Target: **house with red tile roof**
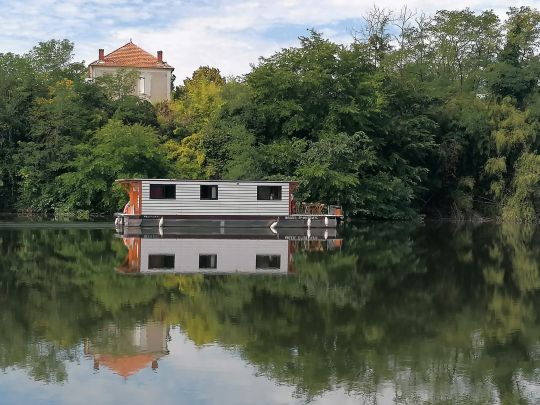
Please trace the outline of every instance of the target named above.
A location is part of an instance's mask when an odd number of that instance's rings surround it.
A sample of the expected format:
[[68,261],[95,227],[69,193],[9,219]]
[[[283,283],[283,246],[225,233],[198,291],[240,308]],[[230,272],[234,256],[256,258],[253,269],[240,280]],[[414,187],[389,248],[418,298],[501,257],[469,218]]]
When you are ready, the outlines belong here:
[[95,370],[100,370],[103,366],[123,378],[127,378],[147,368],[158,369],[158,361],[163,357],[169,354],[167,343],[170,338],[168,326],[160,322],[147,322],[147,323],[134,326],[121,328],[116,325],[108,325],[104,328],[94,337],[95,341],[88,340],[84,341],[84,353],[87,358],[93,358],[93,366]]
[[172,73],[174,68],[168,64],[163,59],[163,52],[158,50],[156,56],[149,53],[130,41],[121,47],[105,55],[104,49],[99,49],[99,55],[98,59],[89,65],[89,76],[92,79],[108,74],[113,74],[120,69],[133,69],[139,72],[139,78],[132,93],[153,103],[165,100],[170,100],[172,83],[173,78]]

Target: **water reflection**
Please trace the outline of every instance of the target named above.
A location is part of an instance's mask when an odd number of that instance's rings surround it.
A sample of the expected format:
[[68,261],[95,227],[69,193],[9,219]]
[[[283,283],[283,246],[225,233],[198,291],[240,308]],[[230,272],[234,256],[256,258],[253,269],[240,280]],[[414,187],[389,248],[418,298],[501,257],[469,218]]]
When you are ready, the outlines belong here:
[[[111,229],[0,229],[0,369],[0,392],[11,392],[10,377],[21,382],[36,380],[47,384],[26,392],[53,391],[59,382],[67,389],[85,385],[104,395],[111,386],[88,376],[114,373],[127,383],[141,384],[155,374],[152,384],[159,388],[161,397],[172,403],[181,394],[187,403],[204,401],[216,385],[214,396],[224,403],[247,403],[254,398],[263,403],[314,401],[336,403],[352,398],[359,403],[539,403],[540,321],[540,230],[536,227],[487,224],[460,226],[448,224],[381,224],[354,225],[344,229],[339,239],[275,235],[269,237],[160,235],[115,237]],[[187,386],[174,390],[180,375],[198,389]],[[279,268],[281,278],[258,267]],[[153,277],[128,277],[125,273],[151,273]],[[205,382],[199,388],[191,374]],[[253,367],[248,373],[237,364]],[[22,397],[16,397],[14,402],[25,403]]]
[[216,235],[200,234],[162,234],[150,233],[134,237],[123,236],[123,243],[129,249],[123,263],[115,270],[124,274],[204,273],[209,274],[286,274],[294,272],[294,255],[298,252],[335,250],[341,248],[342,239],[337,238],[335,229],[330,236],[329,231],[324,229],[309,235],[304,231],[285,235],[275,234],[269,230],[252,234],[226,233]]
[[112,324],[99,331],[95,338],[86,340],[84,344],[84,354],[93,359],[93,368],[98,371],[101,366],[105,366],[125,379],[147,367],[151,367],[155,371],[158,367],[158,360],[169,353],[167,346],[167,342],[169,338],[169,327],[161,322],[146,322],[148,323],[135,325],[130,328],[120,328],[116,325]]

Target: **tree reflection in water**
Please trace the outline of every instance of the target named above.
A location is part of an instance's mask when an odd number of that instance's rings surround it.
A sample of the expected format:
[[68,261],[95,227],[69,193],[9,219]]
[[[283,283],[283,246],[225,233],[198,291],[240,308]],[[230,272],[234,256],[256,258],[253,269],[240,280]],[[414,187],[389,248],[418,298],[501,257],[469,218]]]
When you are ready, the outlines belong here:
[[166,337],[169,326],[178,326],[197,345],[212,343],[234,350],[262,374],[278,382],[294,386],[297,395],[307,400],[339,387],[373,401],[383,389],[392,389],[397,402],[413,403],[425,400],[437,403],[473,402],[534,403],[529,387],[537,384],[540,356],[539,297],[540,229],[534,226],[485,224],[475,225],[381,223],[353,225],[343,229],[343,248],[333,251],[298,251],[293,255],[295,273],[290,276],[173,274],[139,277],[119,274],[113,270],[125,261],[126,248],[109,230],[0,230],[0,368],[24,368],[32,378],[52,383],[66,381],[66,362],[77,360],[86,355],[106,359],[146,354],[153,368],[167,352],[166,344],[156,343],[157,350],[132,340],[141,325],[155,325]]

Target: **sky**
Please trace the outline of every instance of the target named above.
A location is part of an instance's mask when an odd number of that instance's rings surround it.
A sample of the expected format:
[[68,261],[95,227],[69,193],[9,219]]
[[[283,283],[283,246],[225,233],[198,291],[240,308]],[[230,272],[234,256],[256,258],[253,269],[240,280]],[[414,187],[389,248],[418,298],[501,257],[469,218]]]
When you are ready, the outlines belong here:
[[468,7],[474,10],[492,9],[503,18],[508,6],[527,5],[540,8],[540,0],[437,0],[410,0],[406,2],[390,0],[253,0],[26,0],[0,0],[0,52],[24,53],[40,41],[67,38],[75,43],[75,59],[89,63],[97,59],[98,48],[104,48],[107,54],[131,40],[152,54],[159,50],[164,51],[164,60],[175,67],[175,75],[181,80],[190,75],[198,66],[207,65],[219,68],[225,76],[246,74],[260,56],[268,56],[282,48],[297,44],[297,37],[306,34],[308,29],[313,28],[324,33],[328,38],[341,43],[349,42],[353,31],[362,25],[362,19],[373,6],[398,10],[406,4],[410,10],[422,11],[429,14],[439,9],[462,9]]
[[[159,359],[157,371],[148,367],[124,379],[102,364],[97,372],[93,370],[93,359],[87,356],[77,361],[65,361],[68,379],[62,384],[49,384],[33,380],[24,369],[9,369],[5,372],[0,372],[0,405],[23,405],[32,404],[55,405],[85,405],[89,404],[112,405],[122,404],[139,405],[159,404],[164,405],[198,405],[209,404],[232,405],[300,405],[306,403],[305,396],[296,394],[294,386],[271,379],[248,362],[233,348],[225,348],[215,344],[196,346],[178,327],[170,330],[170,339],[167,343],[169,354]],[[340,387],[335,387],[313,398],[309,405],[350,405],[364,403],[361,396]],[[395,387],[390,383],[382,384],[377,396],[377,403],[383,405],[394,405]],[[521,389],[527,390],[527,381],[519,381]],[[421,387],[416,390],[425,392]]]

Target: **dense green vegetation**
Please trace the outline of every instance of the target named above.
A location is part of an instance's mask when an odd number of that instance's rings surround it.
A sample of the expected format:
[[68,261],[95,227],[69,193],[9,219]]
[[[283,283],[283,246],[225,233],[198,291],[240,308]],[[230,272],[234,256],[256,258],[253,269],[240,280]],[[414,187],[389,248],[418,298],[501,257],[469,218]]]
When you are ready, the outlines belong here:
[[300,39],[299,45],[261,59],[244,77],[224,79],[216,68],[202,67],[175,89],[173,101],[152,106],[129,95],[130,81],[137,77],[128,71],[92,84],[85,81],[85,66],[72,60],[73,45],[67,40],[42,42],[26,55],[0,54],[0,210],[111,212],[122,206],[124,196],[110,184],[116,177],[159,176],[223,179],[299,179],[303,199],[344,205],[348,213],[371,218],[403,219],[423,214],[464,218],[484,216],[524,221],[537,221],[540,210],[540,85],[540,11],[526,7],[510,8],[503,22],[491,11],[440,11],[431,16],[374,9],[348,45],[334,44],[315,31]]
[[[66,363],[82,362],[91,372],[90,360],[83,360],[82,341],[104,350],[97,353],[126,355],[138,351],[121,337],[146,322],[178,327],[196,346],[216,345],[231,349],[260,373],[280,384],[292,385],[300,397],[309,399],[340,387],[374,401],[376,395],[390,386],[400,403],[456,403],[501,404],[537,403],[538,393],[525,388],[537,385],[540,356],[540,243],[540,229],[532,225],[496,224],[469,225],[396,223],[363,224],[345,228],[343,249],[330,252],[297,252],[294,257],[295,274],[290,276],[234,275],[230,276],[194,275],[128,276],[113,271],[122,264],[127,250],[111,230],[47,229],[0,230],[0,370],[23,369],[34,379],[53,383],[68,381]],[[107,330],[120,331],[104,340],[102,334]]]

